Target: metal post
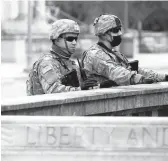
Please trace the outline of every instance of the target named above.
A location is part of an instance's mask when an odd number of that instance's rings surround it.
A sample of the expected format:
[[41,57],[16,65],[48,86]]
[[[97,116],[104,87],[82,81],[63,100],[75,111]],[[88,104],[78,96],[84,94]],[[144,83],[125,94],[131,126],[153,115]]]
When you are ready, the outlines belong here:
[[142,52],[141,51],[142,41],[142,21],[140,19],[138,22],[138,39],[139,45],[139,49],[138,53]]
[[33,14],[32,9],[32,1],[30,0],[28,0],[28,29],[27,38],[28,44],[27,48],[28,46],[27,51],[27,68],[29,69],[31,58],[32,47],[31,49],[32,46],[32,32],[31,34],[32,30],[31,32],[32,18],[32,12]]
[[128,2],[129,1],[125,0],[124,5],[124,26],[125,34],[128,30]]

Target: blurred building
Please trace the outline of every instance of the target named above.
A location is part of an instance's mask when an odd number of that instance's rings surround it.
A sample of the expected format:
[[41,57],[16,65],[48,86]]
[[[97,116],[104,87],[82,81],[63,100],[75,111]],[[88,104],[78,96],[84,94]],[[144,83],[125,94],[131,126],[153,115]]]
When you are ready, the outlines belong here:
[[[28,4],[30,1],[22,1],[24,0],[14,1],[11,0],[9,1],[4,0],[0,3],[2,4],[1,9],[2,7],[1,13],[2,17],[1,21],[2,27],[2,35],[5,34],[15,34],[13,35],[20,34],[27,34],[28,18]],[[45,2],[44,0],[42,1],[38,0],[40,1],[31,1],[32,26],[32,33],[48,33],[49,27],[49,26],[46,20],[46,9]]]
[[[33,57],[34,53],[40,52],[44,49],[42,48],[48,49],[48,34],[50,26],[47,22],[46,19],[46,9],[45,0],[41,1],[40,0],[36,1],[25,1],[21,0],[17,1],[13,0],[3,0],[1,4],[2,4],[1,9],[2,7],[1,13],[2,17],[1,22],[1,58],[2,62],[6,62],[15,63],[20,65],[24,68],[29,64],[29,60]],[[43,45],[43,41],[45,42]]]
[[147,30],[159,32],[167,32],[168,30],[168,17],[164,15],[168,15],[168,10],[167,10],[163,8],[158,8],[160,9],[155,10],[144,19],[143,22],[142,26],[143,30]]

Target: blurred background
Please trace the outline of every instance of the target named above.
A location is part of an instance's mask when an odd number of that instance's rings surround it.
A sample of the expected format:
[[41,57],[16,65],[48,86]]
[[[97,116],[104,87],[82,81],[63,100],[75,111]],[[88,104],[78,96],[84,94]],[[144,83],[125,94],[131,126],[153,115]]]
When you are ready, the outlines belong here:
[[1,3],[1,98],[5,99],[21,97],[26,95],[26,80],[28,76],[28,73],[33,63],[37,60],[40,55],[49,51],[51,44],[48,36],[51,23],[60,18],[69,18],[77,21],[81,28],[81,31],[76,52],[73,56],[73,58],[80,57],[83,51],[93,44],[97,42],[97,39],[94,35],[93,22],[95,18],[104,13],[115,14],[122,20],[124,30],[122,43],[119,47],[120,51],[124,54],[131,60],[138,59],[141,67],[152,69],[161,73],[168,73],[168,1],[57,1],[33,0],[29,1],[23,0],[2,0]]

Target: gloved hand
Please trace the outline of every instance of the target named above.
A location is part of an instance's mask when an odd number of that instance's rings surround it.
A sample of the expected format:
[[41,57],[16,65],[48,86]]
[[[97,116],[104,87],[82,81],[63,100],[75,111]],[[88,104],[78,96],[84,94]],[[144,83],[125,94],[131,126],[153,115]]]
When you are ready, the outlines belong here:
[[153,79],[149,77],[142,77],[140,83],[141,84],[150,84],[154,83],[154,79]]
[[111,80],[107,80],[101,83],[100,84],[100,88],[108,88],[114,86],[118,86],[116,82]]
[[168,75],[165,75],[165,81],[168,81]]
[[96,79],[92,78],[87,78],[86,80],[81,83],[81,90],[87,90],[91,87],[98,86],[98,83]]

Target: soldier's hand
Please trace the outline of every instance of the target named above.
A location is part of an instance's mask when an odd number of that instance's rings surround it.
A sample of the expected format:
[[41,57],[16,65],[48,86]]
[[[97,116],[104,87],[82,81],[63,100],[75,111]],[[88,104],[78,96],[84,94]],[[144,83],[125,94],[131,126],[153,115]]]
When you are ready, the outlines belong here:
[[154,83],[154,79],[153,79],[149,77],[142,77],[140,83],[143,84],[150,84]]
[[101,83],[100,84],[100,88],[108,88],[114,86],[118,86],[116,82],[111,80],[107,80]]
[[98,86],[98,84],[97,80],[96,80],[92,78],[89,78],[87,79],[81,83],[81,90],[87,90],[91,87]]

